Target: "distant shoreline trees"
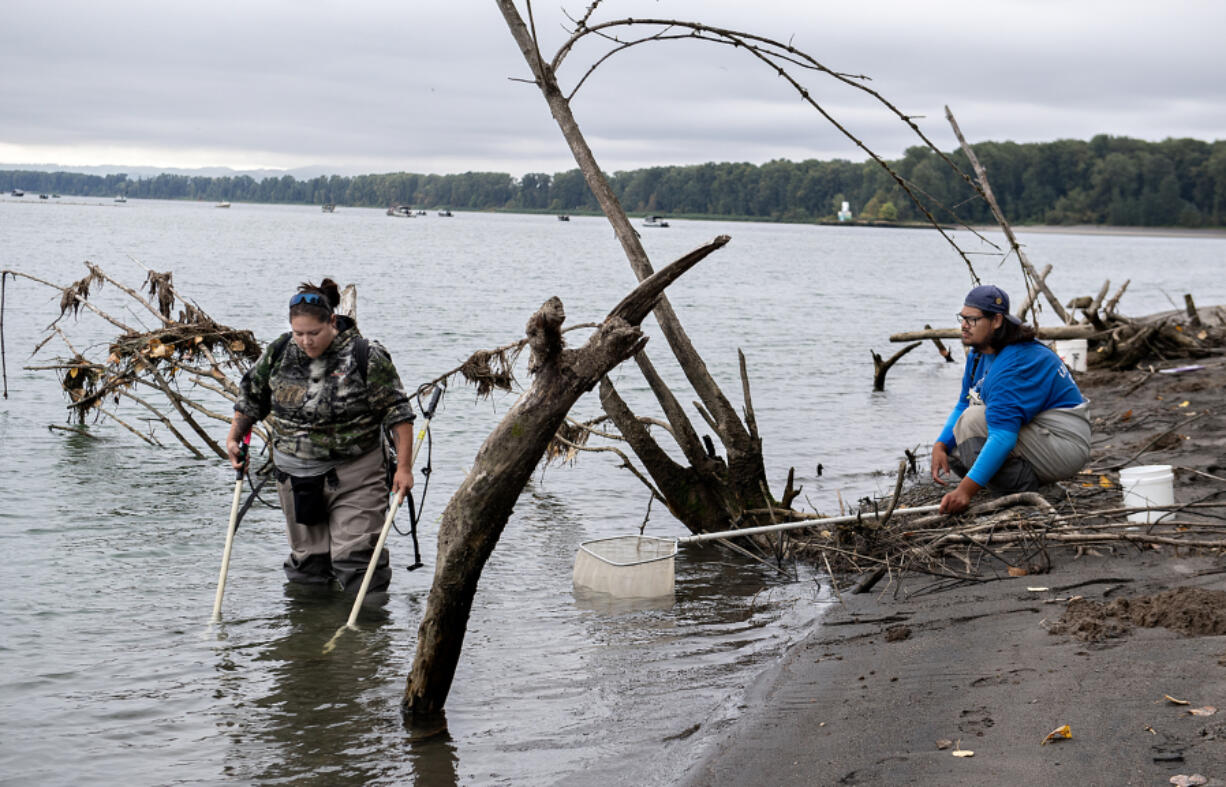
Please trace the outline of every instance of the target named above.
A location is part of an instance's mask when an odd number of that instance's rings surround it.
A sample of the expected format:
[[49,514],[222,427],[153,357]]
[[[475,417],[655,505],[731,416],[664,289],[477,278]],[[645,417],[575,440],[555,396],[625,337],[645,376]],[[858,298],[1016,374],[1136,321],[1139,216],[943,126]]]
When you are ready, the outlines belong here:
[[[1088,141],[1064,140],[1040,143],[984,142],[972,146],[988,173],[998,200],[1009,221],[1019,224],[1226,227],[1226,141],[1208,142],[1184,138],[1153,142],[1100,135]],[[384,207],[394,202],[425,208],[558,212],[599,211],[578,169],[554,174],[529,173],[518,179],[506,173],[476,172],[447,175],[400,173],[319,177],[300,181],[289,175],[257,181],[249,176],[213,177],[165,174],[133,180],[122,174],[102,176],[66,172],[0,171],[0,187],[42,193],[139,198]],[[761,165],[727,162],[685,166],[663,166],[613,173],[609,181],[627,211],[635,212],[798,222],[832,220],[844,200],[857,218],[907,222],[923,219],[904,194],[874,162],[774,160]],[[994,223],[987,206],[977,200],[967,201],[973,192],[928,150],[916,146],[890,165],[910,184],[956,210],[959,218],[970,223]],[[965,167],[965,156],[958,150],[951,157]],[[955,222],[951,212],[936,218]]]

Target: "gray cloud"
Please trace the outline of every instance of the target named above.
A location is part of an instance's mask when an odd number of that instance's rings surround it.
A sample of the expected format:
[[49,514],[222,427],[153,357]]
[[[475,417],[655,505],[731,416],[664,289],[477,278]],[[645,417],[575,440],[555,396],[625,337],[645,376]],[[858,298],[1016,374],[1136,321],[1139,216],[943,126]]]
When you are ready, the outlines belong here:
[[[0,104],[7,109],[0,130],[0,159],[29,149],[31,160],[125,156],[114,163],[176,165],[176,156],[207,155],[215,165],[260,161],[277,166],[320,164],[337,171],[556,171],[574,166],[538,92],[507,77],[524,77],[528,71],[493,2],[332,4],[320,2],[162,4],[116,0],[103,4],[8,0],[0,48],[10,66],[0,71]],[[1046,140],[1107,133],[1153,139],[1175,136],[1226,139],[1226,114],[1216,37],[1226,26],[1226,4],[1105,2],[1099,0],[843,4],[759,0],[752,4],[723,0],[605,0],[598,18],[651,16],[695,19],[793,41],[831,68],[873,76],[869,84],[919,121],[940,146],[953,147],[941,107],[950,104],[971,139]],[[799,158],[863,157],[775,76],[737,51],[688,41],[634,47],[601,66],[573,103],[604,167],[612,170],[659,164]],[[812,74],[805,80],[821,103],[887,157],[917,142],[900,122],[830,78]],[[536,7],[537,26],[549,52],[564,39],[558,7]],[[560,76],[572,85],[592,58],[592,47],[572,54]],[[577,14],[587,0],[567,4]]]

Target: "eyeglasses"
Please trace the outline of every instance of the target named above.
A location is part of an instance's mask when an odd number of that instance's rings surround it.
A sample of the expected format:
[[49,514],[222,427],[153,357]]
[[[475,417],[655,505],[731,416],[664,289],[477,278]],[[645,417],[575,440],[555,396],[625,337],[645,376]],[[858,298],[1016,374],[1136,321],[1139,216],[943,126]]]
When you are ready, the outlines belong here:
[[324,297],[316,293],[311,293],[299,293],[292,296],[289,302],[289,306],[292,307],[301,303],[305,303],[312,305],[320,306],[326,309],[331,310],[330,306]]
[[986,318],[986,316],[967,316],[959,313],[955,316],[959,324],[964,324],[973,329],[979,321]]

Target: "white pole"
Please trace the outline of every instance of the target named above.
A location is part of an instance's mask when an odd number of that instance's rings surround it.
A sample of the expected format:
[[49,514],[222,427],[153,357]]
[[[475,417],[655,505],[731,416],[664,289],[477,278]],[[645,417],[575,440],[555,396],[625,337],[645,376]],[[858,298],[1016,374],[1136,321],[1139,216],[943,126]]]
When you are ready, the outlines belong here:
[[219,622],[222,602],[234,537],[237,527],[246,458],[247,445],[250,439],[249,433],[243,443],[242,461],[244,465],[236,471],[237,478],[235,484],[231,511],[223,553],[215,600],[211,618],[211,623]]
[[[865,518],[874,519],[885,515],[881,512],[780,523],[772,525],[709,533],[704,533],[677,539],[677,544],[687,544],[733,537],[754,535],[772,532],[810,527],[820,527],[855,522]],[[894,516],[923,513],[933,513],[939,511],[940,506],[939,504],[912,508],[896,509],[892,512]]]
[[[395,516],[404,498],[404,493],[399,493],[390,507],[347,622],[333,636],[324,646],[323,652],[327,653],[334,649],[338,639],[346,629],[356,629],[356,620],[374,574],[377,564]],[[436,389],[434,399],[428,412],[424,414],[423,422],[412,447],[409,459],[409,469],[413,467],[426,435],[440,389]]]

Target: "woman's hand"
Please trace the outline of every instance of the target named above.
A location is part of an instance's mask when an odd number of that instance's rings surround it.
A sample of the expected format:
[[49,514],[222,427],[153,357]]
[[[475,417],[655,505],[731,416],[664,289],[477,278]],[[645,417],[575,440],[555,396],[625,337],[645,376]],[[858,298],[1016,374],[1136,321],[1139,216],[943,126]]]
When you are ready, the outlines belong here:
[[237,439],[232,435],[227,437],[226,445],[227,453],[233,469],[238,470],[242,470],[245,462],[245,457],[242,451],[242,443],[241,438]]
[[413,425],[411,420],[394,424],[392,431],[398,458],[398,465],[392,480],[392,491],[399,500],[407,497],[414,484],[414,478],[411,465],[413,448]]
[[254,420],[236,410],[233,415],[230,429],[226,441],[227,454],[233,468],[237,471],[243,469],[246,459],[242,449],[244,440],[254,425]]
[[401,463],[398,466],[393,478],[392,487],[392,492],[400,499],[407,497],[414,484],[414,478],[412,470],[407,464]]

